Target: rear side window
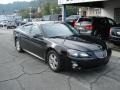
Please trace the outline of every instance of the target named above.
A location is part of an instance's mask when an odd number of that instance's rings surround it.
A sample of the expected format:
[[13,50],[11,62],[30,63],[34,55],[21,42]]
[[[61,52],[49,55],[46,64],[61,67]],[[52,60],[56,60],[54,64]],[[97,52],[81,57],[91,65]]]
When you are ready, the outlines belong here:
[[92,23],[97,24],[103,24],[101,25],[105,24],[108,24],[108,21],[107,23],[106,18],[94,18],[94,22]]
[[109,18],[108,19],[109,24],[113,26],[116,25],[116,22],[113,20]]

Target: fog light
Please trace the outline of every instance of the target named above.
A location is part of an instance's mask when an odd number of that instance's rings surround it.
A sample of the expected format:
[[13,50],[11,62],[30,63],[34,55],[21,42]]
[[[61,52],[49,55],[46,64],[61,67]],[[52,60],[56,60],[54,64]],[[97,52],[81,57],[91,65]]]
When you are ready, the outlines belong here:
[[72,68],[74,68],[78,67],[78,64],[76,62],[72,62]]

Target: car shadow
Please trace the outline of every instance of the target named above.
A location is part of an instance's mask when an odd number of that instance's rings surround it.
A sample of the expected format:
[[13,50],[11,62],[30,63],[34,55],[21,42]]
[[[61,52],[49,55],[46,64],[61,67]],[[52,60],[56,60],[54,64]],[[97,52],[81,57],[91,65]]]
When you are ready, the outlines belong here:
[[63,75],[67,76],[71,78],[73,78],[79,81],[88,83],[92,83],[96,81],[98,79],[103,76],[105,76],[115,68],[110,66],[111,65],[105,65],[107,66],[96,67],[98,68],[86,69],[82,69],[80,70],[76,69],[66,70],[60,73]]

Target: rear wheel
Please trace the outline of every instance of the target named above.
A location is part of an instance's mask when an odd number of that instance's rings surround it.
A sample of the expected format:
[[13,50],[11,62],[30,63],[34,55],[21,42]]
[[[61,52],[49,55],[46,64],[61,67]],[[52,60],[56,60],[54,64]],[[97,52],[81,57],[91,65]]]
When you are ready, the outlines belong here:
[[62,66],[63,66],[62,62],[59,57],[59,56],[56,51],[52,50],[48,52],[47,57],[48,62],[49,66],[51,69],[52,70],[55,72],[58,72],[62,70]]
[[21,45],[20,46],[20,42],[17,38],[15,41],[16,50],[19,52],[23,52]]

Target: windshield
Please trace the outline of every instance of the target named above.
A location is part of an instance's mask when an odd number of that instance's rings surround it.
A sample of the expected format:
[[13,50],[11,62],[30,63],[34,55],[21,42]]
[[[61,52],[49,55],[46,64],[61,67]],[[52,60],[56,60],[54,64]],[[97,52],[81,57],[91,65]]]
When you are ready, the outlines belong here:
[[44,24],[46,25],[42,25],[43,31],[45,34],[46,35],[49,37],[62,37],[67,36],[78,35],[79,34],[76,29],[75,29],[68,25],[64,24]]

